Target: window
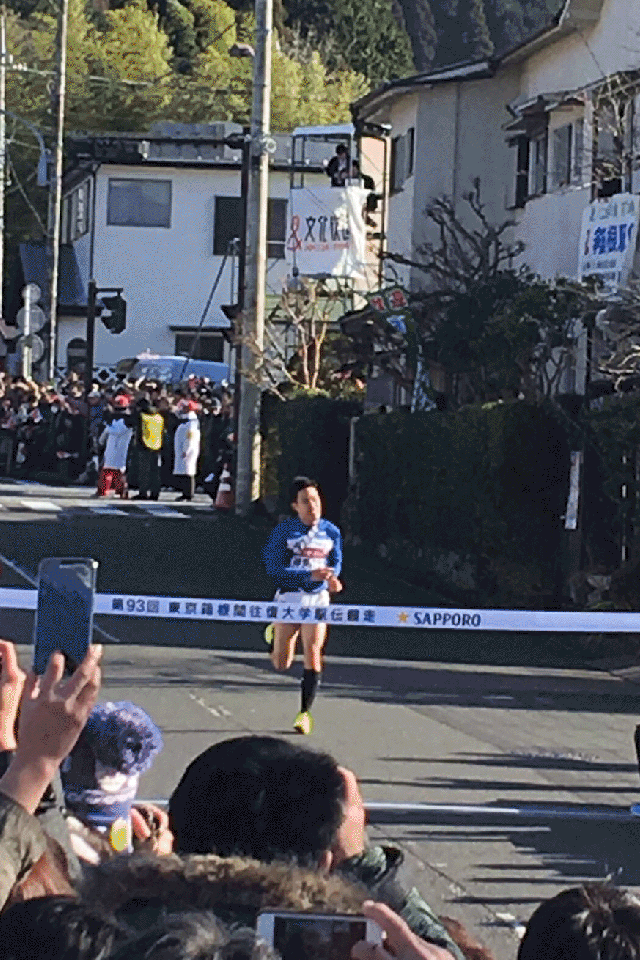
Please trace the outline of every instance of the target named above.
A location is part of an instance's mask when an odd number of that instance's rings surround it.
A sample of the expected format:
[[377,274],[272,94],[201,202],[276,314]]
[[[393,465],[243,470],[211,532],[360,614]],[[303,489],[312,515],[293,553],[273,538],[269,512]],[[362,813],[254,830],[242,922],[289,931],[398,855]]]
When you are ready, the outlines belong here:
[[572,182],[578,184],[582,184],[584,177],[584,118],[580,118],[573,123]]
[[406,175],[408,179],[414,172],[415,136],[415,128],[412,127],[407,131],[406,138],[407,143],[406,148]]
[[391,140],[390,165],[390,192],[399,192],[408,178],[413,175],[415,163],[415,127],[410,127],[405,135],[397,136]]
[[391,144],[390,169],[390,189],[392,193],[401,191],[407,176],[407,150],[408,142],[406,136],[399,136],[392,139]]
[[545,193],[547,188],[547,131],[531,139],[530,148],[530,187],[529,192],[531,196],[535,196]]
[[175,356],[188,356],[193,359],[218,362],[224,362],[224,337],[220,334],[201,334],[192,354],[192,350],[195,337],[194,333],[175,333]]
[[631,103],[618,100],[602,101],[597,107],[594,128],[595,149],[594,154],[594,177],[597,197],[608,197],[630,188],[633,129],[633,112]]
[[515,206],[519,208],[524,207],[529,194],[529,186],[530,142],[528,136],[518,136],[516,143],[516,174],[515,197]]
[[[224,196],[216,196],[215,200],[213,254],[217,256],[223,256],[229,252],[229,245],[232,240],[240,238],[243,230],[242,215],[242,198],[237,196],[230,197]],[[283,198],[270,198],[268,206],[268,258],[273,259],[284,259],[285,255],[286,225],[287,215],[287,200]]]
[[89,185],[90,181],[86,180],[74,191],[73,197],[74,201],[73,206],[73,218],[72,222],[73,234],[72,239],[76,239],[88,232],[89,226],[89,217],[88,213],[89,203]]
[[572,137],[573,129],[572,124],[567,124],[552,131],[553,171],[552,189],[558,189],[567,186],[571,180],[571,163]]
[[86,180],[64,198],[61,232],[63,242],[70,243],[88,232],[89,228],[89,207],[90,181]]
[[109,179],[108,192],[107,224],[122,226],[171,227],[171,209],[172,185],[170,180],[118,179]]

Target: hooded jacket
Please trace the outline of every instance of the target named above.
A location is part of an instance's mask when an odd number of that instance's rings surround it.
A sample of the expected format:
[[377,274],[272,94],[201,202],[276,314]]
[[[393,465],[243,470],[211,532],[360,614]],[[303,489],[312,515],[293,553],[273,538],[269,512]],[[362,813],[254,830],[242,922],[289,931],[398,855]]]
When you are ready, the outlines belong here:
[[269,907],[317,912],[360,913],[363,900],[373,898],[386,903],[403,917],[415,933],[430,942],[448,949],[456,960],[464,960],[463,954],[415,887],[407,888],[400,879],[405,857],[399,849],[388,846],[371,846],[360,855],[343,862],[335,873],[324,876],[315,871],[277,862],[267,864],[246,858],[200,855],[157,857],[142,856],[116,857],[88,871],[80,893],[89,901],[98,900],[105,909],[114,912],[119,919],[137,926],[154,923],[161,911],[211,910],[227,925],[254,926],[259,910]]
[[111,424],[106,427],[100,438],[100,444],[106,444],[103,465],[103,469],[126,471],[128,449],[133,432],[122,418],[116,418]]
[[37,819],[6,795],[0,793],[0,910],[4,907],[16,883],[23,879],[31,868],[46,850],[46,838],[44,832]]

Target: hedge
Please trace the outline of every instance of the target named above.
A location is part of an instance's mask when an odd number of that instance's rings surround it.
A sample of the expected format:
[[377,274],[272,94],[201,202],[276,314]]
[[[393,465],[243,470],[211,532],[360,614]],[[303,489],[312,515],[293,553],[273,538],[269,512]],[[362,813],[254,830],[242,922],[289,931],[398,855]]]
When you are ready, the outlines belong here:
[[513,563],[530,582],[523,595],[533,590],[550,596],[557,592],[560,562],[562,525],[560,519],[565,507],[568,486],[569,452],[565,431],[551,407],[515,402],[472,407],[457,412],[397,413],[362,417],[358,424],[358,498],[352,512],[354,532],[364,543],[405,545],[409,565],[415,569],[423,558],[424,571],[428,574],[433,550],[468,558],[475,564],[477,579],[488,593],[503,594],[501,579],[515,574],[506,568]]
[[351,418],[362,413],[362,405],[356,401],[335,399],[322,395],[302,395],[282,402],[273,396],[266,397],[263,407],[262,428],[265,444],[264,487],[269,495],[275,496],[282,511],[289,510],[288,491],[292,479],[297,475],[307,475],[317,480],[323,492],[326,518],[339,523],[342,505],[348,493],[348,457],[350,424]]

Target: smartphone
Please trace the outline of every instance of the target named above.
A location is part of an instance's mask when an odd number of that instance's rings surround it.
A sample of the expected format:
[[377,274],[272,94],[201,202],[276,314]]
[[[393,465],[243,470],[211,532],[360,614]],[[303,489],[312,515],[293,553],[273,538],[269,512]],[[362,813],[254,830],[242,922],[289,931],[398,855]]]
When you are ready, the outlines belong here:
[[282,960],[350,960],[351,950],[354,944],[362,940],[381,945],[384,933],[377,924],[363,916],[354,915],[305,913],[286,911],[264,911],[259,913],[257,923],[257,933],[280,953]]
[[96,560],[84,558],[45,558],[39,563],[37,605],[34,627],[34,670],[38,675],[45,672],[51,654],[56,651],[62,652],[65,658],[65,671],[72,672],[82,662],[92,641],[94,602],[98,564]]

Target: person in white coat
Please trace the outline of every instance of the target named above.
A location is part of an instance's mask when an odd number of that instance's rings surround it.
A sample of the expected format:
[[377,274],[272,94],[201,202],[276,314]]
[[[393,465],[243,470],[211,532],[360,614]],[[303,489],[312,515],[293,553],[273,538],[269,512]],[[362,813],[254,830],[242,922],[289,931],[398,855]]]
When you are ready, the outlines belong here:
[[199,421],[196,413],[197,404],[191,401],[187,402],[182,401],[176,411],[180,421],[174,436],[174,474],[176,478],[176,487],[182,490],[182,495],[178,500],[185,501],[192,501],[195,491],[195,478],[201,442]]
[[126,398],[120,396],[116,401],[117,410],[111,423],[105,429],[99,439],[99,445],[105,449],[103,462],[98,479],[96,496],[101,497],[107,495],[112,486],[114,490],[123,499],[128,498],[128,490],[126,476],[127,458],[129,446],[133,433],[126,412],[128,402]]

